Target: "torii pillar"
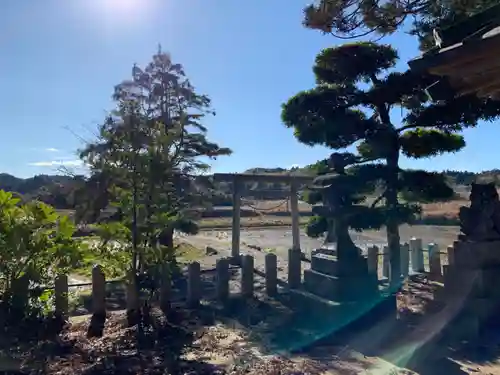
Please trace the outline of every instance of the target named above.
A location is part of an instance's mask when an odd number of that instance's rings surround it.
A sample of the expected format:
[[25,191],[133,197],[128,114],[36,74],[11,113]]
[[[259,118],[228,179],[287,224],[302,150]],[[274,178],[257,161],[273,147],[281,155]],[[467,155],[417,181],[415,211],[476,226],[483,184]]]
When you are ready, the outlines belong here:
[[292,221],[292,249],[295,250],[300,251],[300,222],[299,218],[298,195],[298,189],[297,182],[292,178],[290,185],[290,205]]
[[232,202],[233,206],[232,219],[232,242],[231,255],[234,260],[239,260],[240,254],[240,233],[241,227],[240,223],[241,211],[241,194],[242,184],[240,179],[236,176],[234,176],[233,183],[233,193]]

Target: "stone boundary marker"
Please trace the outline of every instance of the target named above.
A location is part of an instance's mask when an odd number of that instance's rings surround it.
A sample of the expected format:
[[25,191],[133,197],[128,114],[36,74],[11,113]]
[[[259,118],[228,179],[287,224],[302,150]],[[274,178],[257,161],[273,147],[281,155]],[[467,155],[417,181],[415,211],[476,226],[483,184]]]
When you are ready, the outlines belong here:
[[[430,243],[424,251],[421,239],[413,238],[409,242],[401,245],[401,267],[402,277],[406,277],[413,272],[425,272],[424,257],[424,252],[428,254],[429,277],[433,279],[442,279],[447,266],[442,267],[441,258],[441,252],[437,244]],[[90,283],[92,291],[92,313],[99,314],[105,314],[106,310],[105,276],[101,266],[97,265],[92,268],[92,282]],[[194,308],[200,304],[202,297],[201,267],[199,262],[193,262],[187,266],[187,290],[186,301],[189,306]],[[216,263],[216,294],[217,300],[223,303],[230,297],[230,290],[229,286],[230,276],[229,270],[230,264],[230,258],[219,258]],[[72,286],[84,286],[89,284],[68,285],[68,275],[60,275],[55,279],[54,288],[55,296],[54,303],[55,313],[61,316],[68,316],[68,289]],[[378,275],[380,261],[382,267],[382,276],[389,277],[390,264],[387,245],[383,247],[382,251],[376,246],[368,246],[367,255],[368,272]],[[241,296],[246,299],[254,297],[254,256],[244,254],[241,258]],[[278,289],[277,255],[273,253],[266,253],[265,258],[265,291],[268,296],[273,297],[277,295]],[[300,288],[302,284],[302,254],[300,250],[289,249],[288,270],[288,287],[292,289]],[[160,304],[163,310],[168,310],[170,305],[169,300],[171,293],[171,281],[168,267],[163,267],[162,272],[162,282],[160,290]],[[139,308],[139,300],[134,283],[136,279],[129,274],[127,290],[127,309],[131,310]],[[453,265],[454,259],[454,248],[450,245],[447,249],[448,263]],[[382,257],[381,262],[378,257]]]

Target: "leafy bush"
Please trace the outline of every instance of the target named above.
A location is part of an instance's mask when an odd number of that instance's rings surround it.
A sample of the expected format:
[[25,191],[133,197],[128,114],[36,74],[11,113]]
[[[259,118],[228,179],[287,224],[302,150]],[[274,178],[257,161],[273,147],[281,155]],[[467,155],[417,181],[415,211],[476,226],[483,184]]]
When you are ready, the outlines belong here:
[[67,216],[59,216],[52,207],[40,202],[32,202],[22,205],[19,198],[15,198],[12,193],[0,190],[0,325],[4,327],[25,323],[31,319],[40,319],[51,309],[52,293],[44,288],[52,285],[57,275],[67,273],[82,261],[83,246],[72,238],[75,228]]

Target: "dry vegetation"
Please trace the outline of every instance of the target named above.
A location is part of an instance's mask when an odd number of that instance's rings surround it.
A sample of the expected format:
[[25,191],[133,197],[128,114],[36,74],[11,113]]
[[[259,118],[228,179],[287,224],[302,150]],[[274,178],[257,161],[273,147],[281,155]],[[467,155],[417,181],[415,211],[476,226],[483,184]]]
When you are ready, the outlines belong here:
[[[289,205],[278,205],[283,201],[273,200],[265,201],[251,201],[252,207],[256,208],[259,215],[251,217],[241,217],[241,225],[245,227],[259,227],[270,226],[291,225],[291,217],[285,214],[290,210]],[[422,217],[432,217],[452,219],[457,219],[460,206],[468,205],[468,194],[460,194],[459,198],[452,201],[427,204],[422,205],[423,210]],[[202,228],[223,228],[231,226],[232,217],[217,217],[215,218],[203,218],[200,223]],[[306,223],[311,213],[311,206],[303,202],[299,202],[299,212],[302,213],[301,219],[301,223]],[[247,211],[251,208],[243,208]]]

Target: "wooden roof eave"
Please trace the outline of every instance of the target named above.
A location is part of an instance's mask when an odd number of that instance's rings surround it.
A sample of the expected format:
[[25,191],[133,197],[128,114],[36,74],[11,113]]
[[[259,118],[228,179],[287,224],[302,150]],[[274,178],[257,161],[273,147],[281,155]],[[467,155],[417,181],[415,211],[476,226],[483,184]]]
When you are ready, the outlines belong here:
[[419,57],[408,62],[408,64],[412,70],[426,72],[435,75],[446,76],[448,72],[458,70],[460,66],[466,65],[473,66],[487,63],[489,58],[493,57],[496,51],[497,56],[500,46],[500,33],[496,33],[490,37],[486,35],[482,38],[474,38],[442,49],[437,52]]

